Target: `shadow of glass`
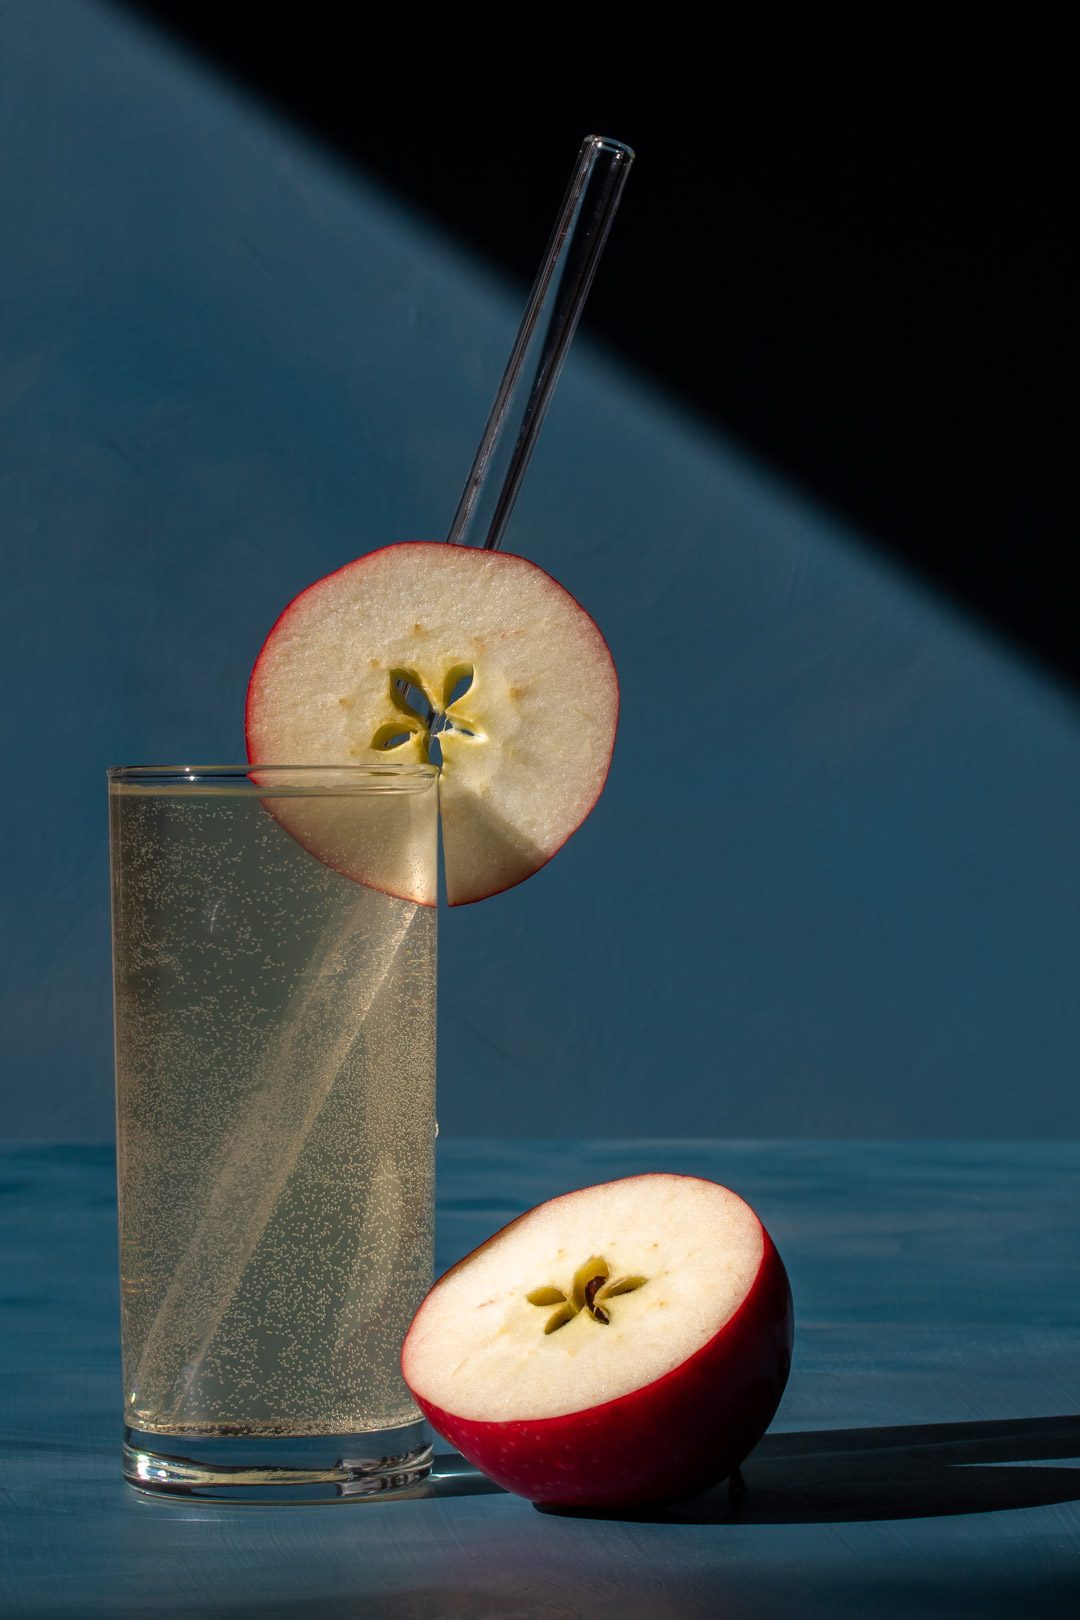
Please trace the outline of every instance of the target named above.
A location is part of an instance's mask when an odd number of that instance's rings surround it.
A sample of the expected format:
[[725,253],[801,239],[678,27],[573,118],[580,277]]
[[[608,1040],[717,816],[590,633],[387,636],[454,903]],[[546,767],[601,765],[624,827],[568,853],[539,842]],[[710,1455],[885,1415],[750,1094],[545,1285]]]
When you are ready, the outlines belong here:
[[1003,1511],[1080,1500],[1080,1462],[1070,1467],[1052,1467],[1052,1459],[1080,1459],[1080,1416],[1058,1417],[767,1435],[744,1466],[745,1491],[730,1490],[726,1483],[689,1502],[638,1513],[540,1509],[583,1517],[675,1524],[826,1524]]

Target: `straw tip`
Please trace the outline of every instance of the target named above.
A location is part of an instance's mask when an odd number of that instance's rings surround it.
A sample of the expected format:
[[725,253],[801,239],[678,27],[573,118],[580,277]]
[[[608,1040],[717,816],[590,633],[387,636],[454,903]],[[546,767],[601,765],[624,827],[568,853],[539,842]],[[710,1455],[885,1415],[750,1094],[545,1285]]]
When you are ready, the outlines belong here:
[[627,144],[612,137],[592,134],[587,136],[584,144],[598,151],[602,151],[609,154],[617,161],[633,162],[636,154],[633,148]]

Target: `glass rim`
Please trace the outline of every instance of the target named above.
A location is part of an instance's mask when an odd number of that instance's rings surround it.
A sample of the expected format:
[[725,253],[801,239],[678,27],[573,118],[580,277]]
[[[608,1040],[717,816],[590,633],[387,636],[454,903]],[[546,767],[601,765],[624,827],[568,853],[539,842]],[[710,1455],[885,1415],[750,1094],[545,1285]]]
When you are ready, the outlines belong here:
[[325,790],[334,788],[345,792],[396,787],[400,791],[416,791],[429,786],[438,780],[439,768],[428,762],[366,761],[352,764],[315,765],[270,763],[223,765],[129,765],[107,767],[106,775],[109,786],[200,787],[204,789],[218,786],[243,787],[257,795],[266,796],[275,788],[301,791],[306,787]]

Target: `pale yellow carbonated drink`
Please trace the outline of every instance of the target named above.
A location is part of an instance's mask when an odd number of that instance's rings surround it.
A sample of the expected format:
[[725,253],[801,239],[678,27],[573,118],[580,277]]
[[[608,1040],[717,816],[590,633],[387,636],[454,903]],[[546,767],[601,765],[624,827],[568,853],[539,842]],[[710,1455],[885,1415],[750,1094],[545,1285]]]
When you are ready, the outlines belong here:
[[[436,909],[368,887],[319,860],[283,825],[319,793],[319,773],[306,773],[295,789],[263,793],[240,773],[193,773],[188,780],[147,772],[115,772],[110,779],[125,1423],[145,1452],[155,1436],[216,1439],[351,1436],[408,1429],[419,1417],[399,1373],[400,1344],[432,1271]],[[435,858],[434,774],[415,769],[402,777],[376,772],[412,842]],[[363,778],[348,777],[358,808],[357,837],[363,837]]]

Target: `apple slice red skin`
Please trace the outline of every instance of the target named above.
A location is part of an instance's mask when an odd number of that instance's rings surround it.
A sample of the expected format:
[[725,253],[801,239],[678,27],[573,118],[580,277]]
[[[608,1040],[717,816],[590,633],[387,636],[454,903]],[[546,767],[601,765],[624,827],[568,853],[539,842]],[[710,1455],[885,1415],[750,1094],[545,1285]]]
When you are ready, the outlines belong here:
[[[253,727],[252,722],[260,663],[278,633],[310,590],[325,583],[329,579],[352,570],[387,549],[410,546],[427,546],[439,542],[410,540],[390,543],[386,546],[374,548],[314,581],[296,594],[279,613],[263,641],[249,677],[245,700],[245,736],[248,761],[253,767],[283,762],[255,760],[252,744]],[[559,853],[592,813],[605,787],[613,758],[621,705],[621,693],[616,672],[616,704],[611,747],[597,791],[577,822],[566,834],[562,842],[547,855],[536,868],[524,877],[466,899],[448,902],[453,906],[472,904],[508,891],[541,870]],[[504,552],[499,555],[526,562],[546,575],[559,590],[569,597],[590,622],[611,657],[610,649],[595,619],[559,581],[538,565],[513,553]],[[420,904],[432,906],[435,902],[421,900]],[[394,890],[381,889],[397,898]],[[318,849],[309,849],[320,860]],[[368,886],[380,889],[380,885],[371,882]],[[349,872],[342,875],[353,877]],[[306,847],[303,840],[297,839]]]
[[776,1412],[789,1376],[794,1334],[792,1295],[786,1269],[763,1226],[764,1249],[757,1275],[740,1309],[712,1338],[683,1363],[653,1383],[591,1409],[533,1421],[488,1422],[465,1419],[442,1410],[413,1390],[413,1396],[434,1428],[492,1481],[545,1507],[626,1511],[673,1503],[698,1494],[732,1475],[761,1439]]

